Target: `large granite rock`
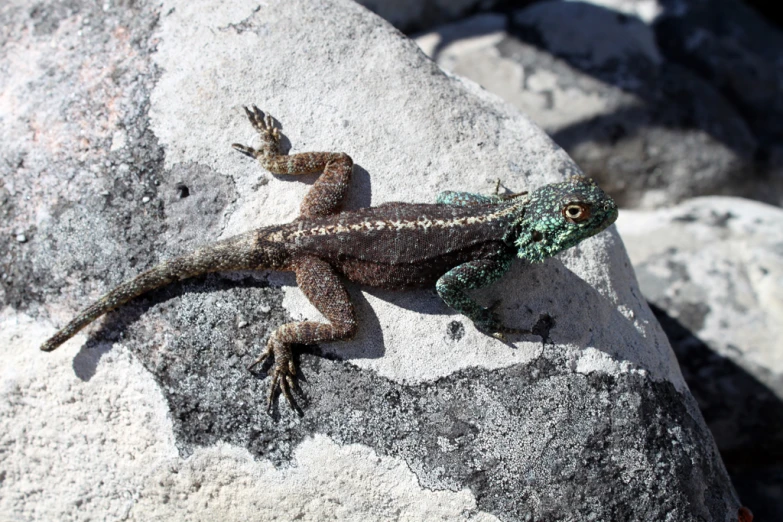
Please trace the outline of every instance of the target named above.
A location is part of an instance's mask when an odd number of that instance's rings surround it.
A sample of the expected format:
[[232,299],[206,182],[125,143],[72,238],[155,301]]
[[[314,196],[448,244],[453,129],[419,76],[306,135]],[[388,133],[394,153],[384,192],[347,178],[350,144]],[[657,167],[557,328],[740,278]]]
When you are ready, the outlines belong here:
[[292,219],[309,184],[273,177],[228,147],[254,138],[240,105],[256,103],[278,117],[293,151],[320,149],[349,152],[358,163],[349,208],[392,200],[431,201],[439,190],[452,189],[491,192],[498,176],[511,191],[533,188],[579,171],[572,161],[523,115],[473,84],[445,74],[401,34],[360,6],[346,1],[276,1],[255,5],[209,1],[167,1],[161,4],[42,3],[33,8],[19,0],[2,9],[2,150],[1,295],[0,512],[15,520],[89,519],[310,520],[736,520],[739,503],[696,403],[686,387],[666,338],[640,293],[621,243],[614,228],[539,266],[516,266],[503,281],[479,294],[484,303],[503,297],[503,318],[538,332],[507,345],[476,332],[471,324],[448,310],[432,291],[394,293],[351,288],[362,324],[357,339],[301,351],[303,418],[282,406],[269,416],[263,403],[269,380],[244,370],[276,326],[289,319],[316,315],[286,274],[220,274],[177,283],[132,302],[49,355],[36,350],[43,340],[85,304],[119,282],[164,259],[229,234]]
[[690,389],[697,399],[742,499],[761,520],[783,520],[783,413],[783,354],[780,349],[783,329],[783,235],[780,228],[783,212],[778,208],[736,198],[697,198],[668,210],[652,212],[624,211],[618,225],[637,273],[642,292],[651,303],[671,341]]
[[[740,195],[778,204],[783,200],[783,178],[775,160],[778,153],[733,94],[686,60],[668,52],[672,42],[662,50],[658,42],[669,41],[670,23],[653,24],[653,20],[665,20],[675,10],[651,1],[606,0],[591,2],[543,2],[515,12],[513,16],[481,15],[418,37],[416,42],[444,68],[472,79],[519,107],[565,148],[585,172],[599,180],[625,206],[653,207],[670,205],[690,197],[707,194]],[[767,118],[781,120],[776,104],[767,104]],[[769,66],[765,78],[773,78],[780,66],[765,62]],[[775,90],[766,82],[762,91]]]

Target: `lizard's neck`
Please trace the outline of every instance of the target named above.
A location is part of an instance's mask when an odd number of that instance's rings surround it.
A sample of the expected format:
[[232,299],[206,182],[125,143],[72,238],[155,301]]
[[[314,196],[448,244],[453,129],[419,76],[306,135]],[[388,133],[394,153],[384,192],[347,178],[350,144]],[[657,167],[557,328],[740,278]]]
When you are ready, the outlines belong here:
[[531,219],[521,219],[515,226],[516,235],[513,241],[516,248],[518,257],[532,262],[541,262],[548,258],[573,245],[568,244],[551,237],[547,237],[547,232],[542,232],[536,229],[535,224]]

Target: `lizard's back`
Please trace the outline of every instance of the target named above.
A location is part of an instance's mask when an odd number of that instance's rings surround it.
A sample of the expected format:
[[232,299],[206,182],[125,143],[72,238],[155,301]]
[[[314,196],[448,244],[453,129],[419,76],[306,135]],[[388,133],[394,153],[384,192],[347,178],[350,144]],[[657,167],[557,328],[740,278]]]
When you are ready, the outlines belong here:
[[511,247],[502,241],[511,223],[511,208],[521,203],[510,203],[463,206],[436,204],[389,203],[323,217],[298,219],[278,232],[277,240],[284,243],[290,255],[311,255],[325,260],[350,279],[360,283],[387,288],[397,288],[431,283],[448,270],[468,260],[481,258]]

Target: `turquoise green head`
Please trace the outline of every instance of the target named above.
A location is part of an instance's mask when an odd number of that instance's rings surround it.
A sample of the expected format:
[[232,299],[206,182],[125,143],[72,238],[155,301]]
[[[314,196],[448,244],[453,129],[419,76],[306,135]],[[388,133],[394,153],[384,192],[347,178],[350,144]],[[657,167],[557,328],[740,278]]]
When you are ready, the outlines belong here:
[[531,194],[522,219],[517,223],[519,232],[515,240],[518,251],[518,257],[535,262],[539,262],[577,244],[581,241],[600,232],[612,224],[618,216],[618,210],[614,201],[590,178],[576,176],[565,182],[547,185],[538,189]]

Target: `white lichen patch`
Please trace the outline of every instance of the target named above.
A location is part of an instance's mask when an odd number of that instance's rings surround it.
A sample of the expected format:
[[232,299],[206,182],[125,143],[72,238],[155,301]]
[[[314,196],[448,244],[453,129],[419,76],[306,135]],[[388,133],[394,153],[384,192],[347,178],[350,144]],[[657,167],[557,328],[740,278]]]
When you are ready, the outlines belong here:
[[247,452],[223,444],[199,450],[189,459],[178,464],[176,475],[161,468],[152,482],[165,484],[165,490],[154,485],[143,492],[138,505],[147,513],[164,518],[175,513],[186,514],[203,519],[275,521],[283,519],[309,521],[333,520],[354,521],[415,520],[491,522],[498,518],[477,510],[475,499],[469,490],[453,491],[430,491],[420,487],[415,476],[401,460],[380,456],[370,449],[360,445],[339,446],[326,436],[317,435],[304,441],[296,450],[290,467],[278,469],[269,464],[255,462]]

